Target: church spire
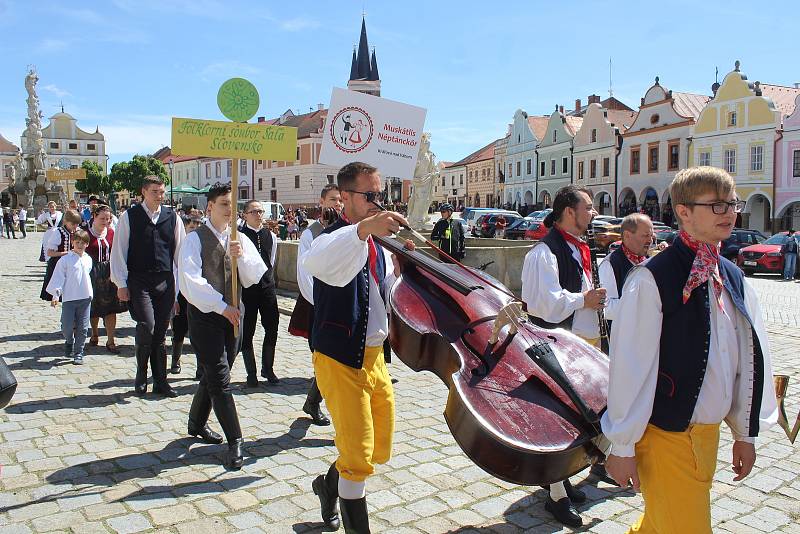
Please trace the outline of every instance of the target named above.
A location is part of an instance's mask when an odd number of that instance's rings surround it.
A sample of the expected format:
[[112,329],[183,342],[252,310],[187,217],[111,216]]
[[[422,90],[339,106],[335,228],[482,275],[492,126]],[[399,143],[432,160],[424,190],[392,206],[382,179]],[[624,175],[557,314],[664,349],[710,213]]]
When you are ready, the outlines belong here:
[[357,64],[357,79],[370,79],[370,68],[369,49],[365,23],[365,19],[363,16],[359,43],[358,47]]
[[375,50],[373,47],[370,66],[370,75],[368,79],[372,81],[379,80],[379,76],[376,57]]
[[380,82],[375,51],[373,48],[371,56],[368,42],[365,19],[365,17],[362,13],[362,21],[359,42],[354,49],[351,64],[350,77],[348,83],[348,89],[356,91],[362,92],[376,96],[380,96]]
[[357,79],[357,61],[356,48],[354,45],[353,50],[352,60],[351,64],[350,79],[351,80]]

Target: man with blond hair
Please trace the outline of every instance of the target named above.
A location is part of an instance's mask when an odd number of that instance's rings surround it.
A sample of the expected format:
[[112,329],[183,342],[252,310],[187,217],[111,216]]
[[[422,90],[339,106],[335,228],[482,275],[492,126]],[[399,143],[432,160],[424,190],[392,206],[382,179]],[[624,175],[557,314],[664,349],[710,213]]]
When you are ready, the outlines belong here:
[[602,418],[602,430],[612,445],[606,464],[607,472],[622,486],[642,490],[645,512],[629,532],[711,534],[710,490],[717,463],[720,423],[725,420],[733,435],[732,464],[736,483],[748,476],[756,460],[755,437],[776,421],[777,415],[768,342],[755,292],[744,277],[740,269],[719,254],[720,242],[729,237],[744,203],[737,199],[734,181],[726,171],[706,166],[680,170],[670,187],[671,201],[681,229],[672,246],[628,274],[615,317],[611,340],[608,408]]

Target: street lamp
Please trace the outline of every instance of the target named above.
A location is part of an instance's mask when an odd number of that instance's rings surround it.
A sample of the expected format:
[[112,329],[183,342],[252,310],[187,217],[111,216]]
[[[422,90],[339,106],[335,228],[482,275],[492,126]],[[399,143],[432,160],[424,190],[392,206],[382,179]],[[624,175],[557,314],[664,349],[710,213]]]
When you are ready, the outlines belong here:
[[174,166],[174,160],[170,157],[168,164],[170,171],[170,204],[172,209],[176,208],[175,207],[173,195],[174,173],[173,174]]

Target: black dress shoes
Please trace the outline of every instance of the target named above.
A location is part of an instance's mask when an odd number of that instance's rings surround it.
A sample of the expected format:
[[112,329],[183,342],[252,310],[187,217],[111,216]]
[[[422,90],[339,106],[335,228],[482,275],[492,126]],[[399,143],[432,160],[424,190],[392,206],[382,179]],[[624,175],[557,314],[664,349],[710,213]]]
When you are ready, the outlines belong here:
[[207,424],[201,428],[195,428],[190,424],[188,428],[188,433],[190,436],[199,438],[203,442],[209,444],[219,444],[223,443],[223,437],[219,434],[210,429],[210,428]]
[[246,383],[247,387],[251,388],[255,388],[259,386],[259,382],[256,376],[254,375],[248,375],[246,381]]
[[178,396],[177,392],[173,389],[171,387],[167,382],[153,386],[153,393],[154,393],[170,398],[175,398]]
[[565,497],[557,501],[548,496],[545,504],[545,508],[556,520],[565,525],[570,527],[577,528],[581,527],[583,523],[581,517],[568,497]]
[[608,475],[607,471],[604,464],[600,463],[594,463],[590,469],[590,473],[598,478],[604,482],[614,485],[618,485],[614,479]]
[[329,419],[322,411],[319,403],[311,403],[307,399],[302,408],[305,413],[309,415],[312,419],[313,424],[320,426],[329,426],[331,423]]
[[280,382],[279,378],[277,377],[272,369],[262,369],[261,374],[263,378],[267,379],[270,384],[276,384]]
[[238,438],[228,444],[228,450],[224,462],[225,467],[230,470],[239,470],[243,464],[243,438]]

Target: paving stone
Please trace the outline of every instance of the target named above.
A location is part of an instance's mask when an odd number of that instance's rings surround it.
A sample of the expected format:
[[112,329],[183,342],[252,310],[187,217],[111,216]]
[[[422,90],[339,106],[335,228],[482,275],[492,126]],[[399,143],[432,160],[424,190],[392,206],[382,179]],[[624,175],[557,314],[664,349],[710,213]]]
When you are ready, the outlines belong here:
[[136,513],[115,517],[105,520],[111,529],[119,534],[130,534],[143,531],[151,528],[152,526],[148,520],[144,515]]

